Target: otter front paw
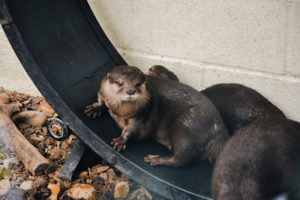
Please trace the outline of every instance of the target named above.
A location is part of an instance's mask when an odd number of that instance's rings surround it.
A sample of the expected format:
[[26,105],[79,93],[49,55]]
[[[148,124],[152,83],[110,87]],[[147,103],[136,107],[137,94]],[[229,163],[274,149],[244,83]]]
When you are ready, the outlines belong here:
[[90,117],[94,118],[99,117],[102,113],[102,106],[97,102],[95,103],[94,103],[90,105],[86,106],[85,112],[89,118]]
[[121,137],[117,137],[119,138],[113,138],[110,144],[114,146],[112,147],[119,152],[123,150],[123,152],[126,148],[126,145],[124,139]]
[[161,157],[158,155],[146,155],[148,156],[144,157],[144,161],[148,163],[152,166],[159,165],[161,164]]

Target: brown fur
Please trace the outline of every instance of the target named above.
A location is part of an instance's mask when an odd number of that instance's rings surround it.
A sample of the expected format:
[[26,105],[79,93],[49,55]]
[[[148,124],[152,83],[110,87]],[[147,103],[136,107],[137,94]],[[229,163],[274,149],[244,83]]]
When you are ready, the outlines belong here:
[[215,200],[269,200],[285,190],[289,187],[290,178],[294,176],[291,173],[300,150],[300,123],[280,117],[267,117],[262,119],[258,119],[239,130],[226,144],[216,162],[213,173],[212,182],[212,195]]
[[144,160],[152,165],[182,166],[195,158],[209,159],[213,163],[220,152],[223,145],[228,138],[228,134],[218,112],[211,102],[203,95],[192,88],[181,83],[145,75],[137,67],[127,67],[121,66],[113,69],[102,81],[100,90],[98,94],[98,102],[86,107],[86,115],[95,117],[102,113],[103,108],[107,106],[110,114],[116,122],[122,129],[122,133],[120,137],[113,139],[111,143],[116,150],[120,151],[125,149],[126,145],[129,140],[153,139],[169,148],[173,153],[173,155],[161,157],[157,155],[147,155]]
[[172,72],[168,70],[168,69],[163,66],[159,65],[155,65],[151,67],[150,67],[145,74],[148,75],[155,76],[163,78],[172,80],[177,81],[179,81],[178,77]]
[[[274,105],[266,98],[256,91],[250,88],[240,84],[228,83],[224,84],[217,84],[209,87],[201,91],[205,96],[209,98],[219,111],[227,129],[228,129],[230,135],[232,135],[239,129],[253,121],[262,118],[270,116],[276,116],[280,117],[285,118],[283,112]],[[170,71],[166,68],[160,65],[155,65],[148,69],[149,70],[145,73],[150,75],[168,79],[178,81],[178,79],[174,73]]]

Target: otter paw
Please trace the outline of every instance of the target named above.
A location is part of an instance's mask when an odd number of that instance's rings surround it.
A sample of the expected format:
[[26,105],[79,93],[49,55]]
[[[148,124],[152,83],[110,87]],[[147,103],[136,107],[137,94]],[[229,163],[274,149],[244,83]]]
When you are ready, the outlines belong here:
[[116,138],[113,138],[110,144],[112,145],[114,149],[118,151],[118,152],[123,151],[126,149],[126,145],[122,138],[120,137]]
[[144,161],[148,163],[152,166],[159,165],[161,160],[159,155],[146,155],[148,156],[144,157]]
[[90,117],[95,118],[100,116],[102,112],[102,108],[99,104],[99,103],[96,102],[96,103],[86,106],[85,112],[89,118]]

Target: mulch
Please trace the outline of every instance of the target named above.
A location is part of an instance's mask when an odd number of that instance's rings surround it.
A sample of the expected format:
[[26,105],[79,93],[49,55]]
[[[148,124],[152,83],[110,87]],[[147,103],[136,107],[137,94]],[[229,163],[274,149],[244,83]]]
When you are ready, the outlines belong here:
[[[22,162],[11,163],[8,169],[4,172],[4,176],[7,176],[12,184],[12,188],[17,188],[25,181],[32,181],[34,187],[27,191],[22,191],[19,193],[27,199],[48,199],[51,194],[51,190],[48,188],[49,184],[54,184],[59,185],[59,191],[57,199],[70,199],[65,192],[77,183],[82,183],[92,185],[97,191],[97,199],[114,199],[113,195],[115,184],[121,181],[125,181],[129,183],[131,193],[128,195],[127,199],[147,200],[148,199],[163,199],[150,193],[141,186],[129,180],[127,176],[121,173],[116,169],[110,166],[100,158],[97,164],[81,171],[75,176],[72,182],[63,181],[58,178],[58,175],[70,152],[77,138],[72,132],[67,139],[63,141],[54,140],[48,133],[45,125],[41,127],[19,127],[21,133],[26,137],[28,141],[36,147],[42,155],[50,161],[50,165],[45,174],[36,177],[26,170]],[[21,111],[35,110],[40,111],[41,109],[41,105],[48,105],[43,97],[37,97],[6,90],[4,91],[9,95],[10,103],[21,103]],[[3,160],[9,157],[15,156],[0,144],[0,160]],[[54,112],[46,112],[47,118],[48,119],[59,116]],[[1,167],[0,169],[0,176],[1,174]],[[142,193],[138,191],[145,191]]]

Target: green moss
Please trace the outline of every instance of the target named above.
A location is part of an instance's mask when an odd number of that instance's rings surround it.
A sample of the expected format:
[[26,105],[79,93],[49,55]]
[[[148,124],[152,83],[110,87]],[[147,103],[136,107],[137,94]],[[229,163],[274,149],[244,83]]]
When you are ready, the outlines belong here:
[[6,170],[1,168],[0,169],[0,180],[5,179],[6,175]]

